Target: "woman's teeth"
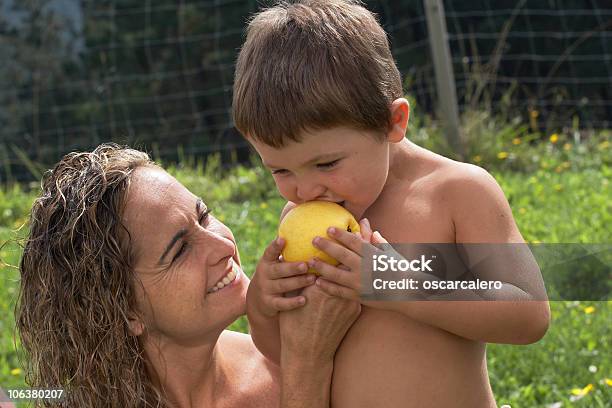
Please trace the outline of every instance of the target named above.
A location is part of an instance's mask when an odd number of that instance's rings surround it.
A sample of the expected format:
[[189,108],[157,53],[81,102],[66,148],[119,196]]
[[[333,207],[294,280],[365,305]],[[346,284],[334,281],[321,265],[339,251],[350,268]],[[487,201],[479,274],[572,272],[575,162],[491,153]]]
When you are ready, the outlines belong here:
[[214,286],[206,292],[209,293],[213,293],[217,291],[230,284],[237,276],[239,272],[237,265],[235,265],[232,261],[232,269],[222,278],[217,282],[215,286]]

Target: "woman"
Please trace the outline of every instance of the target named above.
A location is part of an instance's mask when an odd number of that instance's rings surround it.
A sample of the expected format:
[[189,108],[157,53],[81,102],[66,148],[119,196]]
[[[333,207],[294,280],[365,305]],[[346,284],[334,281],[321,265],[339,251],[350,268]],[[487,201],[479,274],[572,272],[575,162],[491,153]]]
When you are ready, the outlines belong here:
[[17,314],[17,324],[23,346],[29,357],[27,381],[34,388],[65,388],[66,396],[60,405],[74,407],[267,407],[284,406],[327,406],[333,353],[359,312],[359,305],[323,295],[313,286],[306,288],[307,306],[283,317],[283,370],[269,362],[255,349],[250,336],[223,330],[245,311],[245,298],[249,280],[242,270],[235,240],[230,230],[212,215],[206,204],[151,161],[145,153],[113,145],[101,145],[90,153],[73,153],[64,157],[44,179],[42,195],[34,203],[31,216],[31,230],[21,262],[21,286]]

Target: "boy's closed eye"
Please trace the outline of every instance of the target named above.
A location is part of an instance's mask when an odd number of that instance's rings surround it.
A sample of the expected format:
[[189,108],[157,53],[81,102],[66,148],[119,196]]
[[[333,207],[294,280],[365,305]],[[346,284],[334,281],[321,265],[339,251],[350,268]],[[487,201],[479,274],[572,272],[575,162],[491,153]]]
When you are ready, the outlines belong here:
[[[329,162],[319,163],[315,166],[319,169],[330,169],[334,167],[339,163],[341,159],[337,159]],[[288,174],[290,170],[284,169],[272,169],[270,173],[280,175]]]
[[340,161],[340,159],[335,159],[337,160],[329,161],[331,162],[321,163],[317,164],[317,167],[323,169],[329,169],[335,167]]

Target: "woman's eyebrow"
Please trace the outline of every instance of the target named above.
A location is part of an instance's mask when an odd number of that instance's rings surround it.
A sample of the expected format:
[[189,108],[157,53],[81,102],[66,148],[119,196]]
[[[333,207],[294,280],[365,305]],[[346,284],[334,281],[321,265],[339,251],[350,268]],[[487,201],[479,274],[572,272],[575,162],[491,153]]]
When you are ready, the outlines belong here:
[[158,261],[158,264],[162,264],[166,256],[176,243],[179,240],[186,235],[188,231],[187,230],[186,228],[183,228],[177,232],[173,237],[169,243]]
[[[170,241],[163,253],[158,261],[158,264],[162,264],[166,255],[167,255],[176,243],[179,240],[186,235],[188,231],[186,228],[183,228],[177,232]],[[195,206],[196,211],[196,215],[198,215],[202,206],[206,206],[201,198],[197,198]]]

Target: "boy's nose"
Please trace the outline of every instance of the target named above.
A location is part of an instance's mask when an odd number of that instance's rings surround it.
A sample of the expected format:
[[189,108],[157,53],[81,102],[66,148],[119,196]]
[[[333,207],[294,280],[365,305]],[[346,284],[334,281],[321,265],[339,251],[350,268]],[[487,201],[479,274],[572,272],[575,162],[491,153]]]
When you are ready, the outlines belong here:
[[325,187],[317,183],[306,182],[302,182],[297,184],[296,190],[296,194],[300,201],[300,202],[311,201],[316,199],[322,196],[325,191]]

